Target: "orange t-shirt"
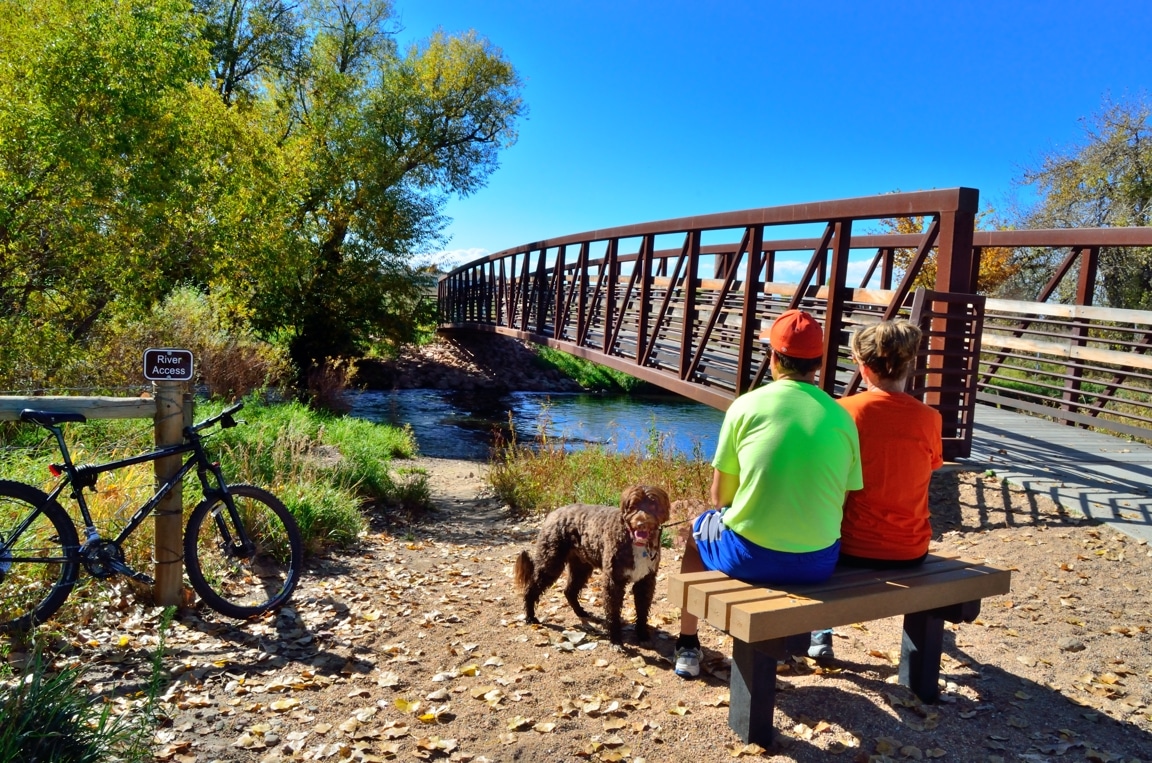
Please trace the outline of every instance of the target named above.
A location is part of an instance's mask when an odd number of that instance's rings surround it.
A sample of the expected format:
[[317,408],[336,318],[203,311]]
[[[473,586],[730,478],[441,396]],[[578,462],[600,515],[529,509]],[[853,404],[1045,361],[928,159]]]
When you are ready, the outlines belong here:
[[932,471],[942,465],[942,422],[939,412],[904,393],[895,394],[875,389],[838,400],[855,421],[859,433],[864,489],[847,493],[841,530],[841,551],[852,556],[888,560],[913,560],[926,553],[932,535],[928,502],[928,489]]

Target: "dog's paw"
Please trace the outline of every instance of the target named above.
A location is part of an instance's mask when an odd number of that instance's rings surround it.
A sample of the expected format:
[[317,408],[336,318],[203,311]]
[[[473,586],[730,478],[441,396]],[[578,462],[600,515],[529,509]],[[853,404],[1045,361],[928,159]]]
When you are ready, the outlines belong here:
[[525,623],[531,625],[540,624],[540,620],[537,617],[534,616],[525,618]]
[[610,648],[613,652],[620,653],[624,652],[625,650],[623,643],[612,642],[610,645]]
[[651,636],[650,632],[646,629],[636,629],[635,634],[636,639],[638,643],[647,643],[651,641]]

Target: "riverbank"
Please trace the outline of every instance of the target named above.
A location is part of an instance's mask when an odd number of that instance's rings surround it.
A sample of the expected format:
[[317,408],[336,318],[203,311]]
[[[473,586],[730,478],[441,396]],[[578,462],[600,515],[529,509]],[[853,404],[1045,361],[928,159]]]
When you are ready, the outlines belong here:
[[374,390],[410,389],[571,392],[582,391],[579,384],[558,370],[543,363],[539,358],[532,343],[489,332],[455,332],[450,336],[443,336],[426,345],[404,345],[393,359],[365,359],[358,361],[352,385]]

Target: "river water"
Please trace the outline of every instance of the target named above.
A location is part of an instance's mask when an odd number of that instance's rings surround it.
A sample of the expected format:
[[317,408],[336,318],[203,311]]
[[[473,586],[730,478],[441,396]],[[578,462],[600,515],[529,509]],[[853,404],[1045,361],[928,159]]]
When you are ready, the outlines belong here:
[[489,392],[414,389],[387,391],[367,391],[351,394],[351,414],[368,420],[396,425],[411,424],[423,456],[486,460],[498,432],[506,438],[511,424],[519,441],[530,443],[544,437],[561,441],[571,449],[595,443],[621,452],[646,451],[656,442],[665,449],[710,461],[723,415],[722,411],[673,395],[612,395],[585,393]]

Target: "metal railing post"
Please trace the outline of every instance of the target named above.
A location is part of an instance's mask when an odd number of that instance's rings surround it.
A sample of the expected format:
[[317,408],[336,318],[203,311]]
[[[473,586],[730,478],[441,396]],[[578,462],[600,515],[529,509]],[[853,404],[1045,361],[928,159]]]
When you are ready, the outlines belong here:
[[[974,406],[974,400],[967,400],[961,391],[963,387],[965,344],[972,339],[965,336],[966,321],[959,307],[949,306],[949,312],[958,312],[955,317],[939,318],[933,320],[931,345],[936,352],[930,356],[928,385],[937,387],[942,391],[927,393],[925,402],[939,410],[943,420],[943,430],[946,437],[956,432],[963,422],[963,408]],[[976,189],[962,188],[956,190],[955,209],[941,210],[937,254],[936,291],[961,294],[975,294],[974,273],[978,272],[978,263],[974,261],[973,238],[979,193]],[[968,452],[944,454],[946,458],[966,457]],[[938,376],[938,381],[932,381],[931,376]]]

